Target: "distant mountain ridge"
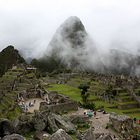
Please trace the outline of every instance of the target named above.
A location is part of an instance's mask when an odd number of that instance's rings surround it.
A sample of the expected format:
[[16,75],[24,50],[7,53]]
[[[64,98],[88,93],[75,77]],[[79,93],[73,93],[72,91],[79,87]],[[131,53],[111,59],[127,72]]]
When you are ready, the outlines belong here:
[[23,57],[19,54],[18,50],[15,49],[13,45],[12,47],[11,45],[7,47],[0,52],[0,75],[3,75],[8,69],[12,67],[13,63],[15,66],[16,64],[25,63],[25,61]]

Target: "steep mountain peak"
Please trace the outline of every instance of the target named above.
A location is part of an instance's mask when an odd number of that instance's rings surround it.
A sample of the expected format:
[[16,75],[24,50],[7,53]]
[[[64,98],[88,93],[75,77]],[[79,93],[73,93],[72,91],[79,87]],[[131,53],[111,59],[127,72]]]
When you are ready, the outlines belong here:
[[85,28],[83,24],[79,18],[75,16],[72,16],[70,17],[63,22],[65,23],[62,24],[60,28],[64,30],[68,30],[69,32],[69,30],[76,31],[85,31]]
[[46,51],[44,55],[40,60],[41,63],[41,60],[44,64],[44,62],[49,65],[51,61],[55,61],[55,63],[59,65],[62,64],[62,66],[70,68],[81,69],[87,69],[87,67],[91,67],[90,65],[91,61],[94,63],[99,63],[95,60],[99,60],[99,57],[95,45],[86,31],[86,30],[83,24],[79,18],[75,16],[72,16],[65,20],[56,31],[56,32],[53,37],[48,46]]
[[9,52],[14,51],[14,46],[10,45],[9,46],[3,49],[2,52]]
[[58,50],[61,51],[59,50],[64,50],[68,48],[70,49],[74,48],[75,49],[79,49],[85,46],[84,44],[86,40],[88,35],[86,31],[84,26],[81,21],[78,17],[73,16],[69,18],[65,21],[64,22],[57,30],[50,43],[48,48],[54,52],[58,52]]
[[[83,70],[92,69],[91,67],[91,64],[95,65],[96,67],[93,68],[93,69],[98,70],[100,70],[100,65],[102,65],[100,58],[100,57],[98,54],[96,47],[94,43],[86,31],[86,30],[83,24],[79,18],[75,16],[72,16],[65,20],[56,31],[56,32],[53,37],[48,46],[46,51],[44,55],[38,62],[41,66],[44,72],[45,71],[52,71],[61,67],[62,68],[64,67],[70,69],[68,68],[75,70]],[[34,60],[35,64],[36,68],[38,64]],[[53,65],[52,63],[53,61]]]

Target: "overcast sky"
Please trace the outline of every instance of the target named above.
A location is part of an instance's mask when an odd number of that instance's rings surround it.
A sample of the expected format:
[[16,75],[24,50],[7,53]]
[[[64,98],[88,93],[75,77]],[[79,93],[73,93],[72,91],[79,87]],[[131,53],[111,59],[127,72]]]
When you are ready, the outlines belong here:
[[138,47],[140,43],[140,0],[0,0],[0,50],[11,44],[20,49],[25,50],[26,54],[31,56],[40,55],[40,53],[46,49],[49,42],[54,34],[56,30],[67,18],[71,16],[75,16],[79,17],[85,26],[85,28],[97,45],[98,48],[102,48],[102,50],[106,50],[107,48],[111,48],[118,47],[123,48],[123,47],[133,51],[135,50],[134,48]]

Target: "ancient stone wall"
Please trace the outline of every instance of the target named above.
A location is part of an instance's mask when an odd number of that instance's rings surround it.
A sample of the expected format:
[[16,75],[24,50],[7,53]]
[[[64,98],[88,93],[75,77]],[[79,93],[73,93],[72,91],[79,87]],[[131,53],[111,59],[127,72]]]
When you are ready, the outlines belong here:
[[140,108],[140,97],[138,96],[135,95],[137,94],[133,94],[134,99],[138,102]]
[[124,136],[128,137],[129,135],[133,134],[134,128],[133,121],[130,117],[123,115],[118,115],[114,113],[113,113],[111,114],[110,115],[109,120],[111,125],[116,131],[117,132],[121,135]]
[[118,105],[118,109],[123,109],[121,110],[125,109],[123,110],[133,108],[138,108],[139,107],[138,103],[133,103],[135,104],[124,104]]
[[40,109],[41,111],[45,110],[49,110],[48,109],[52,111],[50,112],[58,113],[68,111],[74,110],[78,110],[78,104],[75,102],[70,102],[57,104],[49,105],[45,102],[42,102],[40,105]]

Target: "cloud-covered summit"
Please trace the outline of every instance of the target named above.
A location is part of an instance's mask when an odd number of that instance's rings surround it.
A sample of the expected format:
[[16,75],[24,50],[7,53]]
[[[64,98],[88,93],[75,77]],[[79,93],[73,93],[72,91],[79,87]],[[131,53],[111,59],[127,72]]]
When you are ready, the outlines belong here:
[[89,62],[90,64],[92,60],[92,65],[95,62],[93,62],[96,58],[97,60],[98,53],[96,47],[86,30],[83,24],[79,18],[75,16],[71,16],[73,17],[70,17],[66,20],[64,22],[57,30],[49,44],[47,48],[46,53],[47,56],[51,56],[57,59],[59,59],[69,67],[78,68],[76,67],[81,68],[83,69],[89,67]]

